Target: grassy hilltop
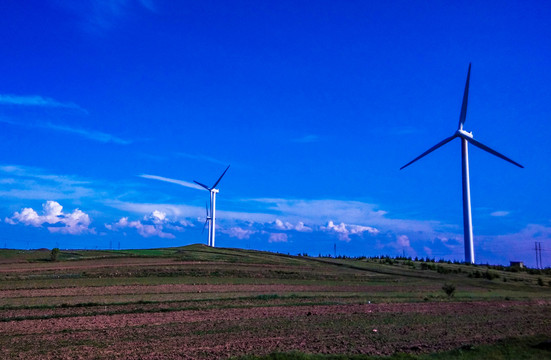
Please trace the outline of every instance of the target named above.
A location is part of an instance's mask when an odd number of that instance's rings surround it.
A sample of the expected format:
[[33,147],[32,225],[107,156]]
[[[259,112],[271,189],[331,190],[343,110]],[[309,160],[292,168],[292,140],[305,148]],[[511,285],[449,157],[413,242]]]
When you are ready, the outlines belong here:
[[437,352],[441,358],[516,358],[519,353],[528,358],[551,357],[547,342],[551,337],[551,279],[550,272],[400,259],[342,259],[295,256],[248,250],[212,248],[197,244],[184,247],[140,250],[84,250],[60,251],[53,262],[50,250],[0,250],[0,357],[45,358],[89,356],[101,358],[223,358],[245,356],[252,358],[340,358],[368,359],[372,356],[385,356],[421,358]]

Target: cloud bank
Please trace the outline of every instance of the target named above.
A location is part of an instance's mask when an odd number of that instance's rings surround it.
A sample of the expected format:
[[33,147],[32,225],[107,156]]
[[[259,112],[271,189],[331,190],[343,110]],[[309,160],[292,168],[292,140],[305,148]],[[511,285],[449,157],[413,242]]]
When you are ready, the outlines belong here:
[[129,221],[129,217],[122,217],[118,222],[111,224],[105,224],[105,226],[108,230],[117,231],[127,229],[135,229],[140,236],[145,237],[156,237],[172,239],[176,237],[172,232],[167,232],[170,231],[183,232],[186,227],[195,226],[190,222],[183,220],[173,221],[168,218],[166,213],[156,210],[155,210],[150,214],[145,216],[140,220]]

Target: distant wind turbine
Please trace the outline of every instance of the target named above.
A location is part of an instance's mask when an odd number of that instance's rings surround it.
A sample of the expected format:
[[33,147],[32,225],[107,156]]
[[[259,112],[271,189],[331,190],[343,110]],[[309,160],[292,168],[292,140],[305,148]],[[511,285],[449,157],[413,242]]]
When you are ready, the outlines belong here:
[[[211,221],[211,217],[209,216],[209,212],[208,205],[206,202],[205,206],[206,210],[206,217],[204,225],[202,231],[203,234],[204,232],[205,228],[210,221]],[[210,233],[210,226],[209,228],[209,235]],[[209,237],[210,239],[210,234]]]
[[210,218],[208,212],[208,207],[207,210],[207,218],[206,222],[209,222],[209,227],[208,246],[215,247],[215,214],[216,194],[220,191],[216,187],[219,183],[229,168],[229,164],[228,166],[211,188],[199,182],[194,180],[194,182],[204,188],[210,192]]
[[463,128],[466,118],[470,75],[471,69],[471,64],[469,63],[468,71],[464,93],[461,110],[458,128],[456,132],[451,136],[445,139],[429,149],[399,169],[401,170],[430,153],[446,144],[456,138],[461,138],[462,170],[463,209],[465,262],[475,263],[473,237],[471,208],[468,157],[468,143],[488,152],[523,169],[523,166],[483,144],[477,141],[473,137],[472,132],[466,132]]

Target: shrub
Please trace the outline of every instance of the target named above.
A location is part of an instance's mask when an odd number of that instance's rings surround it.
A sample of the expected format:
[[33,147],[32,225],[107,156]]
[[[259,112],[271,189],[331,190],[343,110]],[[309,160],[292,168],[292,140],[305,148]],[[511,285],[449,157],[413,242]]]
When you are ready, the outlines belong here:
[[431,263],[422,262],[421,265],[421,269],[424,270],[436,270],[436,265]]
[[442,290],[446,293],[448,297],[452,297],[454,295],[456,288],[454,284],[449,283],[445,283],[442,287]]
[[50,260],[56,262],[54,261],[58,261],[59,254],[60,252],[59,248],[53,248],[51,251],[50,256]]
[[492,272],[488,270],[484,273],[484,277],[489,280],[492,280],[500,277],[498,273]]

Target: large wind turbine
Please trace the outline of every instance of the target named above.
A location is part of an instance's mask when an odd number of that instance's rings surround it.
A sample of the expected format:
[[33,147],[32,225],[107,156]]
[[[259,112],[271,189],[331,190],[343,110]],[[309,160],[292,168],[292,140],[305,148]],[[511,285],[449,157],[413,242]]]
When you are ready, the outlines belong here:
[[228,166],[211,188],[199,182],[194,180],[194,182],[204,188],[210,192],[210,218],[207,210],[207,220],[209,224],[208,246],[215,247],[215,212],[216,194],[220,191],[216,187],[219,183],[229,168],[229,164]]
[[456,138],[461,138],[462,170],[463,209],[465,262],[475,263],[474,251],[470,193],[468,156],[468,143],[488,152],[523,169],[523,166],[474,139],[471,131],[470,133],[462,129],[466,118],[471,64],[469,63],[468,71],[464,93],[460,115],[458,129],[453,135],[445,139],[429,149],[399,169],[403,169],[421,158],[446,144]]

